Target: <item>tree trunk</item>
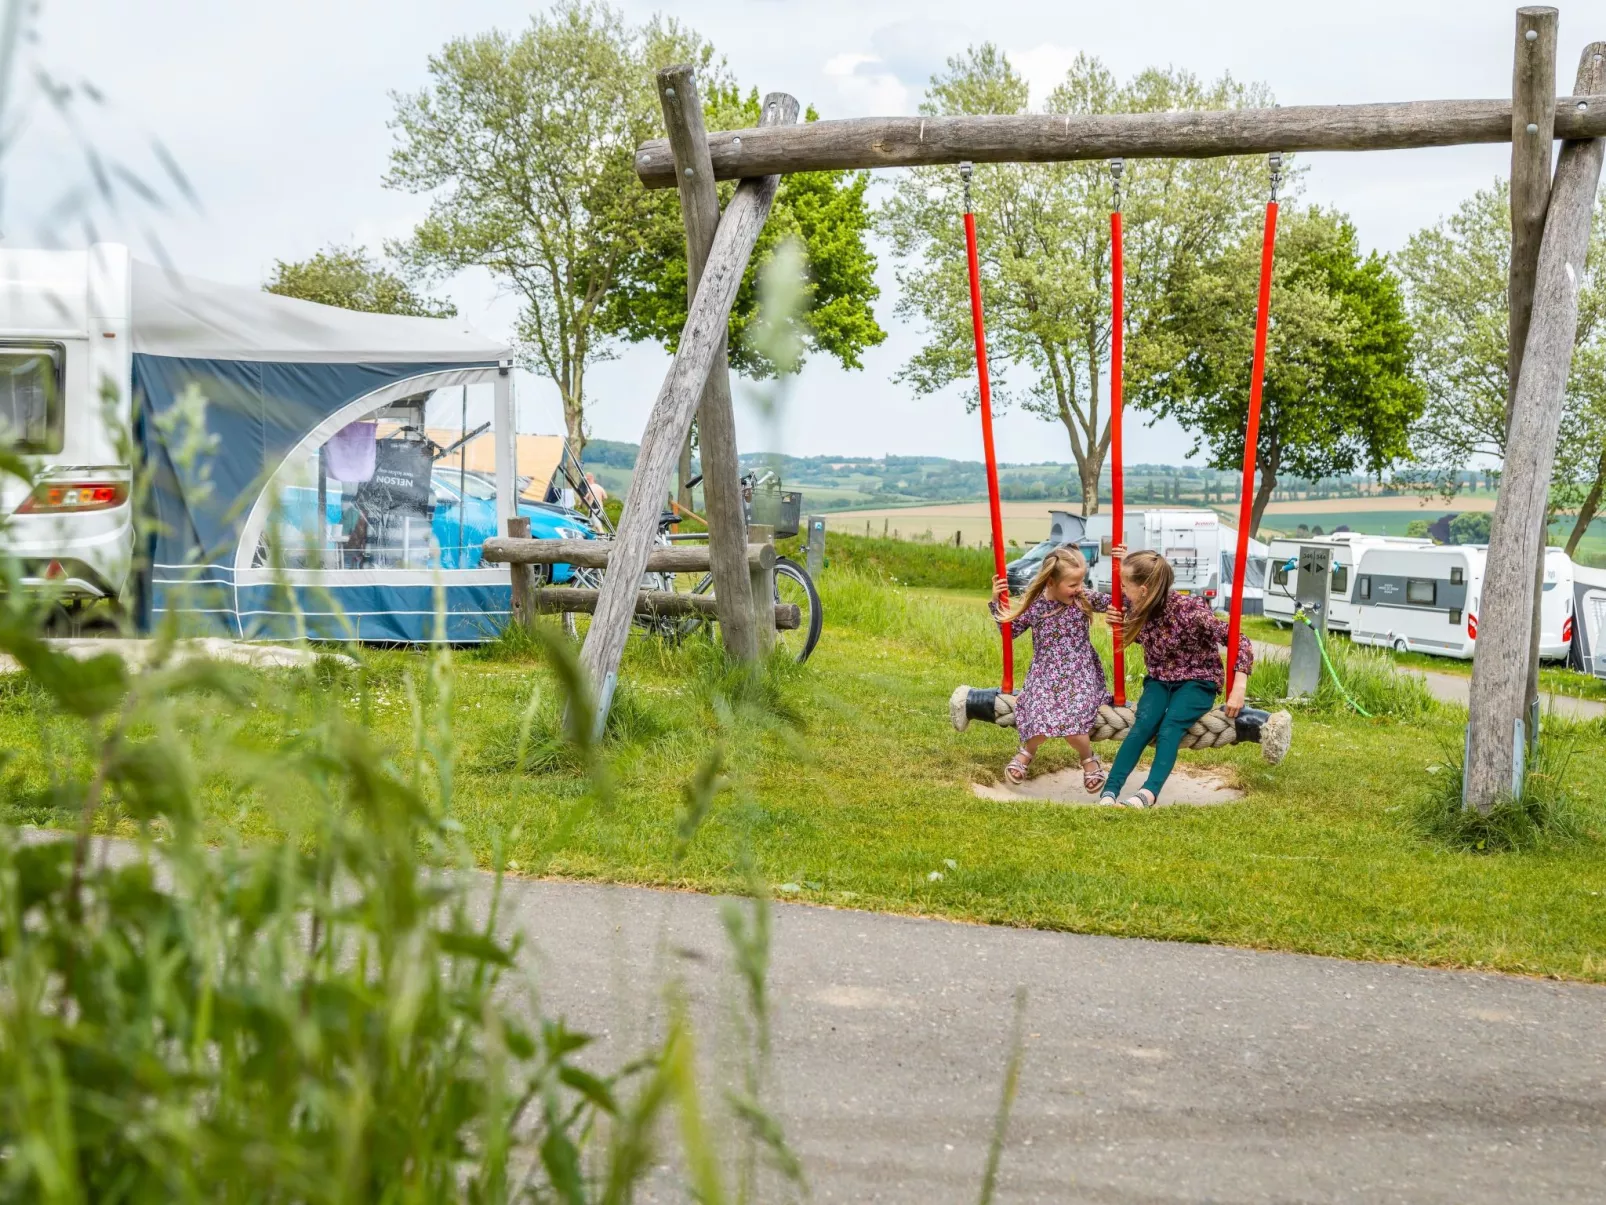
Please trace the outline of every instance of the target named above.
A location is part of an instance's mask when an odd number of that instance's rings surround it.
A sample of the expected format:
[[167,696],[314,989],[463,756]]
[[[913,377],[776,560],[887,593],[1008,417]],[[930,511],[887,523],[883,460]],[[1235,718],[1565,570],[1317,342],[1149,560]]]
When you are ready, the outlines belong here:
[[1256,538],[1266,508],[1272,498],[1277,486],[1276,467],[1263,465],[1260,468],[1260,481],[1252,503],[1249,537]]
[[1565,552],[1571,558],[1585,533],[1598,512],[1606,486],[1606,448],[1603,448],[1591,488],[1581,504],[1575,523],[1565,545]]
[[565,390],[562,401],[566,436],[570,451],[577,463],[581,463],[586,440],[583,425],[583,403],[579,396]]

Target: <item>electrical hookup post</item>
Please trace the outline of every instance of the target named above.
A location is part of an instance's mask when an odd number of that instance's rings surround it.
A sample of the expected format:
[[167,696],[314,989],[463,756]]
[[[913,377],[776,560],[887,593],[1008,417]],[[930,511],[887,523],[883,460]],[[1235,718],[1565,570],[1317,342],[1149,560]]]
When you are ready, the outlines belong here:
[[[979,401],[989,498],[995,577],[1006,578],[1006,571],[1000,500],[991,408],[976,229],[970,191],[973,166],[970,161],[958,164],[962,182],[968,273],[979,390]],[[1002,644],[1002,666],[1001,691],[1006,694],[1013,694],[1013,642],[1012,625],[1006,621],[1000,625]],[[1003,601],[1008,605],[1007,589]]]

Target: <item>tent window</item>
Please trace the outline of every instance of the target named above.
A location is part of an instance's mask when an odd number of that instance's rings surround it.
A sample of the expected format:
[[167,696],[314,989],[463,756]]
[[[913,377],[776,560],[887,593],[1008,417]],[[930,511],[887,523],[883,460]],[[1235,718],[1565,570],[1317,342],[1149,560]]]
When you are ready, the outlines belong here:
[[64,435],[63,397],[65,348],[60,343],[0,343],[0,445],[23,453],[52,454],[62,452]]

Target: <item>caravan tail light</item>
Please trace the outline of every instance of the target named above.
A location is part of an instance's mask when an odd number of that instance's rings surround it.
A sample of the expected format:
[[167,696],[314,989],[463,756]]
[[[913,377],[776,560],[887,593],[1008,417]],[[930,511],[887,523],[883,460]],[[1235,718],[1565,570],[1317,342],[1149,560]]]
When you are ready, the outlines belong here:
[[1467,619],[1467,633],[1469,638],[1475,640],[1477,636],[1477,625],[1476,616],[1469,612]]
[[17,514],[60,514],[111,509],[127,501],[129,490],[126,482],[88,481],[46,481],[40,483],[18,509]]
[[1569,616],[1563,622],[1561,633],[1561,641],[1565,644],[1570,644],[1573,637],[1573,618]]
[[1213,589],[1207,589],[1202,592],[1205,598],[1213,598],[1217,596],[1217,591]]

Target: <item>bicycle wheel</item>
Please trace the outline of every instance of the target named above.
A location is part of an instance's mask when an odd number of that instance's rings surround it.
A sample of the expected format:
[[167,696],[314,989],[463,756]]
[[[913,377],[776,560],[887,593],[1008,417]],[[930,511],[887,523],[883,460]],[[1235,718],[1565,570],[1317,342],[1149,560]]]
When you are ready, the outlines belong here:
[[823,608],[817,591],[811,578],[803,567],[786,557],[777,558],[775,570],[775,594],[777,603],[798,605],[802,622],[797,629],[777,631],[777,647],[783,649],[800,663],[806,661],[818,643],[823,625]]

